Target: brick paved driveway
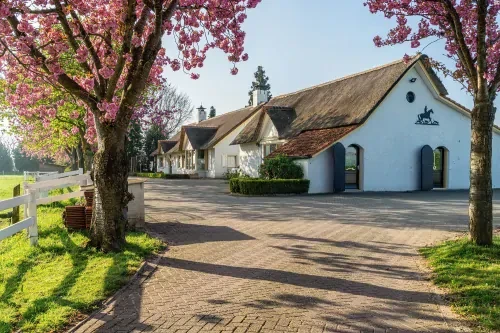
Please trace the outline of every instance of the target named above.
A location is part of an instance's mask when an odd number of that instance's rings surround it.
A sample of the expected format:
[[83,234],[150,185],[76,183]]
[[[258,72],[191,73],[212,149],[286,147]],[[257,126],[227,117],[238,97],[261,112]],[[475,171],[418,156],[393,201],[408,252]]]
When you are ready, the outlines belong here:
[[[169,250],[154,264],[149,264],[142,276],[117,295],[116,299],[76,330],[80,332],[268,332],[447,332],[462,331],[463,327],[446,306],[440,306],[435,290],[424,277],[422,263],[416,251],[418,247],[448,238],[467,228],[467,194],[463,192],[446,192],[382,194],[354,193],[322,196],[253,198],[227,196],[225,183],[209,180],[174,181],[154,180],[146,184],[148,228],[170,243]],[[495,201],[495,210],[500,209],[500,203]]]

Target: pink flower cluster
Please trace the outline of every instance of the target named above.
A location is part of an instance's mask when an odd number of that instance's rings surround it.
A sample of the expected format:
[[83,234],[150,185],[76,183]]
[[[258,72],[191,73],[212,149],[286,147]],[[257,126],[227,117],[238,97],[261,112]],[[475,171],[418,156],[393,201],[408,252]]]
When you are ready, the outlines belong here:
[[[101,118],[107,122],[115,119],[116,104],[101,100],[96,90],[108,88],[106,80],[112,80],[115,74],[117,65],[123,58],[126,64],[120,69],[112,97],[118,96],[126,81],[128,72],[132,65],[134,48],[145,48],[149,38],[154,32],[154,11],[145,4],[143,0],[138,0],[135,5],[137,24],[142,17],[146,19],[143,29],[135,29],[130,41],[130,46],[125,53],[120,53],[126,38],[124,24],[127,2],[120,0],[73,0],[68,4],[60,2],[61,9],[67,19],[66,25],[61,24],[53,0],[38,0],[31,2],[16,0],[5,0],[0,5],[0,39],[6,44],[1,47],[0,70],[11,84],[16,84],[20,76],[36,84],[61,86],[63,81],[72,80],[90,95],[95,96],[105,116]],[[177,8],[170,19],[165,19],[162,26],[164,32],[176,41],[177,49],[169,50],[161,48],[149,73],[148,84],[159,84],[164,67],[168,66],[175,71],[181,69],[190,73],[191,78],[198,79],[200,74],[191,71],[203,67],[208,50],[217,48],[226,53],[229,60],[235,64],[239,62],[248,60],[248,54],[244,52],[245,33],[240,28],[247,18],[247,9],[256,7],[261,0],[173,0],[164,2],[163,7],[177,2]],[[29,95],[32,105],[37,103],[37,95]],[[68,61],[72,56],[81,67],[79,69],[73,61]],[[239,71],[233,65],[230,73],[235,74]]]
[[[2,0],[0,6],[0,72],[9,87],[6,99],[11,109],[16,110],[18,126],[32,126],[39,134],[40,139],[46,139],[57,130],[61,138],[73,138],[80,134],[80,125],[86,127],[85,138],[90,143],[95,142],[97,135],[96,126],[107,126],[117,120],[123,111],[132,108],[135,113],[134,117],[141,115],[153,121],[160,121],[169,114],[159,114],[141,106],[142,100],[132,102],[138,105],[122,105],[124,92],[131,89],[131,76],[138,63],[133,56],[160,44],[162,37],[155,41],[154,36],[167,36],[175,41],[177,47],[170,49],[161,48],[157,54],[153,53],[143,77],[147,79],[146,88],[138,87],[142,91],[151,86],[163,84],[163,69],[184,70],[193,80],[200,77],[196,70],[203,67],[209,50],[221,49],[232,63],[230,73],[237,74],[236,63],[249,60],[244,48],[245,34],[241,27],[247,18],[247,10],[256,7],[262,0],[171,0],[162,2],[164,16],[161,24],[156,24],[157,16],[149,1],[139,0],[132,4],[136,14],[131,26],[127,26],[127,14],[129,1],[117,0],[36,0],[32,1]],[[60,126],[59,119],[64,116],[71,122],[83,122],[77,126]],[[85,111],[74,111],[64,103],[69,100]],[[171,16],[167,16],[169,6],[174,9]]]
[[[441,64],[435,64],[441,69],[459,81],[469,85],[469,90],[473,91],[469,81],[470,75],[467,75],[467,67],[462,61],[469,59],[473,62],[477,58],[478,24],[478,1],[462,0],[365,0],[364,4],[373,13],[381,13],[387,18],[396,18],[396,26],[389,30],[386,37],[376,36],[374,42],[376,46],[394,45],[409,42],[412,48],[419,48],[424,40],[427,44],[437,39],[444,39],[448,57],[456,61],[456,69],[447,69]],[[484,77],[491,83],[499,73],[500,55],[500,31],[498,23],[498,17],[500,10],[500,0],[487,0],[486,31],[486,41],[487,69]],[[468,51],[464,52],[459,45],[464,45]],[[459,29],[462,35],[456,34]],[[456,24],[461,25],[458,30]],[[454,20],[448,19],[457,16]]]

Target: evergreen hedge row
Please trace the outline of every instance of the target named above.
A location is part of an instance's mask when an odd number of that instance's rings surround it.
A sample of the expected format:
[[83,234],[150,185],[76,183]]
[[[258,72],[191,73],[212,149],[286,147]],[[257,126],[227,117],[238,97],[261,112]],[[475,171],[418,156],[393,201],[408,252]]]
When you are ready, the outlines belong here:
[[189,179],[190,177],[189,175],[185,174],[174,174],[154,173],[131,173],[130,176],[140,177],[147,178],[154,178],[173,179]]
[[246,195],[261,195],[284,194],[299,194],[308,193],[310,181],[306,179],[262,179],[240,178],[230,179],[229,185],[231,193],[240,193]]

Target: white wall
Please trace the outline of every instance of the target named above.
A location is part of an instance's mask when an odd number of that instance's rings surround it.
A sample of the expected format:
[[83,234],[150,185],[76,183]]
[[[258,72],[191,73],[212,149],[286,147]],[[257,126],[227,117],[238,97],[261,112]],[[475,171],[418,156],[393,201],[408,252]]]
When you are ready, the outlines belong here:
[[215,149],[211,149],[206,151],[206,154],[208,154],[208,162],[206,176],[209,178],[215,178]]
[[314,158],[300,161],[299,165],[301,165],[304,171],[304,178],[309,179],[310,181],[309,193],[328,193],[333,192],[333,177],[334,163],[332,149],[331,147]]
[[[252,177],[259,177],[259,167],[262,163],[262,147],[256,143],[245,144],[240,145],[240,168],[243,173]],[[270,117],[266,114],[264,118],[261,131],[257,140],[259,144],[282,143],[286,142],[283,140],[279,140],[277,130],[270,119]],[[255,117],[259,117],[260,115],[256,113]]]
[[[167,155],[158,155],[157,158],[157,172],[169,173],[168,172],[168,159]],[[160,167],[160,159],[163,159],[163,167]]]
[[237,136],[243,129],[248,123],[252,117],[248,119],[230,133],[215,145],[214,168],[214,177],[219,178],[223,177],[224,173],[227,172],[228,167],[223,167],[223,156],[235,155],[238,156],[238,162],[240,166],[242,165],[241,160],[240,153],[240,149],[239,145],[229,145]]
[[[470,118],[454,109],[447,103],[436,99],[420,74],[420,70],[412,68],[364,124],[340,141],[346,148],[353,143],[363,148],[362,188],[366,191],[407,191],[420,189],[420,150],[425,145],[430,145],[433,149],[442,146],[448,150],[447,176],[446,187],[450,189],[467,189],[469,184],[470,122]],[[333,170],[328,167],[328,156],[332,155],[328,149],[309,161],[309,175],[314,177],[311,181],[311,191],[331,191],[330,180]],[[494,133],[494,187],[500,186],[499,161],[500,136]],[[418,115],[424,112],[425,105],[434,111],[433,119],[439,121],[439,126],[415,125]],[[408,103],[406,97],[407,91],[413,91],[417,97],[413,103]],[[416,83],[410,83],[409,79],[417,77]],[[322,185],[323,181],[328,184]]]
[[261,132],[259,135],[259,143],[260,141],[269,142],[273,142],[278,140],[279,135],[277,130],[271,120],[267,113],[264,117]]
[[240,149],[239,153],[240,155],[240,168],[241,172],[249,176],[254,177],[259,177],[259,167],[262,163],[262,156],[260,147],[255,143],[250,143],[248,144],[239,145]]

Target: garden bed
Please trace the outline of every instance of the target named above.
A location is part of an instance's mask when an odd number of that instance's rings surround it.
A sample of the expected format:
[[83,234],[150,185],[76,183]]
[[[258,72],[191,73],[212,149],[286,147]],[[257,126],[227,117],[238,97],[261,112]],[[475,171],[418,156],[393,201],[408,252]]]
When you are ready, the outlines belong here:
[[488,332],[500,329],[500,236],[495,236],[494,245],[489,247],[479,247],[474,245],[465,238],[449,241],[436,246],[424,248],[420,250],[429,263],[433,271],[433,282],[448,291],[447,297],[454,311],[476,324],[476,332]]

